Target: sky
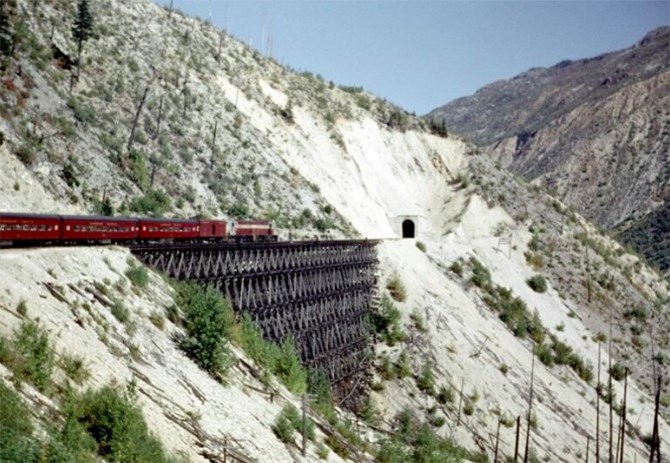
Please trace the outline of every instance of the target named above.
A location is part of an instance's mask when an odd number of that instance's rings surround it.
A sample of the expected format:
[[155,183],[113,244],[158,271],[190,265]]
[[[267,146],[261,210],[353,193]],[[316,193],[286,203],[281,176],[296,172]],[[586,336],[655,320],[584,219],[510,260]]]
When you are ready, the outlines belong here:
[[[639,0],[620,1],[606,0],[575,1],[441,0],[172,0],[175,7],[188,14],[202,17],[225,29],[236,38],[298,71],[309,71],[339,85],[359,86],[412,112],[422,115],[456,98],[472,94],[479,88],[496,80],[510,78],[532,67],[550,66],[563,60],[584,58],[630,46],[656,27],[670,24],[670,2]],[[170,4],[170,0],[153,0],[162,5]]]

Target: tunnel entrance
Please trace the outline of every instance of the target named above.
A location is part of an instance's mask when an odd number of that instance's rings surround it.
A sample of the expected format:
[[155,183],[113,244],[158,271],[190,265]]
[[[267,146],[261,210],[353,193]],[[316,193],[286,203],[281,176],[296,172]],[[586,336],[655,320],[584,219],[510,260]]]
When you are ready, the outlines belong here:
[[408,219],[407,219],[402,222],[402,237],[405,238],[415,238],[415,225],[413,221]]

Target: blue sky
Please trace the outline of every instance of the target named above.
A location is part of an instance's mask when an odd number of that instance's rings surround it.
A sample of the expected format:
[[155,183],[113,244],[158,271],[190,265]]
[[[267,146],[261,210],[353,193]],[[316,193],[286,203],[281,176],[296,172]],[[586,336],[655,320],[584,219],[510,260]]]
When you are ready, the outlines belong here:
[[[356,85],[421,115],[456,98],[474,93],[480,87],[496,80],[509,78],[531,67],[552,65],[562,60],[583,58],[630,46],[655,27],[670,24],[670,1],[631,1],[553,1],[531,0],[522,1],[376,0],[173,0],[174,6],[189,14],[209,18],[237,38],[299,71],[309,71],[341,85]],[[160,4],[169,4],[169,0],[154,0]]]

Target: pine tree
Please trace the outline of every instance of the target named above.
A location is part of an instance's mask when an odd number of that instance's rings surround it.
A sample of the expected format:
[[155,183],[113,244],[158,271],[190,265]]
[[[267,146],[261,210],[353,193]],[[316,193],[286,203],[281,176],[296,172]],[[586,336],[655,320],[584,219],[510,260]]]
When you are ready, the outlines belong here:
[[77,43],[78,54],[77,67],[77,80],[79,76],[81,62],[81,55],[84,43],[90,38],[93,27],[93,18],[89,9],[89,0],[79,0],[78,3],[77,13],[72,30],[73,36]]
[[13,2],[4,0],[0,0],[0,57],[6,58],[12,56],[14,51],[14,41],[11,18],[12,16]]

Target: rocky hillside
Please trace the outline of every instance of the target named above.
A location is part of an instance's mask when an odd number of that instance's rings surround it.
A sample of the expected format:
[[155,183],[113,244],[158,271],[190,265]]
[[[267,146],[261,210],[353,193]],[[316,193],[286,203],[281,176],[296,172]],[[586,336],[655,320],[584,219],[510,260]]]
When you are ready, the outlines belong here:
[[[103,439],[93,431],[96,392],[112,389],[135,406],[132,425],[156,436],[174,461],[217,462],[227,442],[257,462],[328,461],[424,462],[492,461],[499,428],[501,455],[514,455],[515,417],[522,417],[522,437],[526,433],[531,369],[534,375],[533,412],[528,416],[530,460],[572,463],[584,459],[588,438],[592,457],[597,424],[602,448],[626,409],[626,461],[647,460],[653,420],[653,375],[667,376],[669,283],[559,200],[518,180],[460,137],[437,135],[422,121],[359,88],[341,88],[308,73],[296,73],[263,56],[210,25],[144,1],[90,1],[95,28],[83,48],[80,76],[69,91],[77,50],[71,31],[77,1],[36,2],[19,0],[12,12],[14,53],[3,58],[0,164],[0,209],[13,211],[78,212],[267,217],[278,225],[283,239],[330,235],[393,238],[399,235],[397,216],[415,216],[418,240],[388,239],[379,245],[381,305],[373,318],[377,341],[368,387],[371,397],[359,413],[313,407],[314,430],[303,458],[294,420],[283,412],[301,400],[240,342],[240,328],[227,330],[230,366],[226,374],[208,374],[184,353],[187,310],[170,284],[149,270],[142,279],[127,251],[119,248],[0,250],[0,360],[1,406],[28,407],[32,416],[17,429],[51,452],[78,439],[89,461],[110,461]],[[670,443],[668,394],[663,388],[660,433],[663,449]],[[629,371],[626,407],[622,403],[625,371]],[[17,441],[0,432],[0,443]],[[610,420],[607,401],[615,406]]]
[[445,119],[450,129],[466,136],[482,146],[497,160],[517,174],[544,186],[567,204],[571,205],[603,227],[620,232],[630,227],[646,230],[653,235],[643,238],[646,243],[654,242],[653,246],[641,246],[624,231],[620,237],[643,253],[657,266],[667,270],[668,236],[655,234],[659,229],[641,226],[651,216],[662,214],[670,197],[670,60],[670,27],[662,27],[651,32],[631,48],[587,59],[561,62],[550,68],[534,68],[509,80],[492,83],[469,97],[461,98],[431,112],[429,117]]

